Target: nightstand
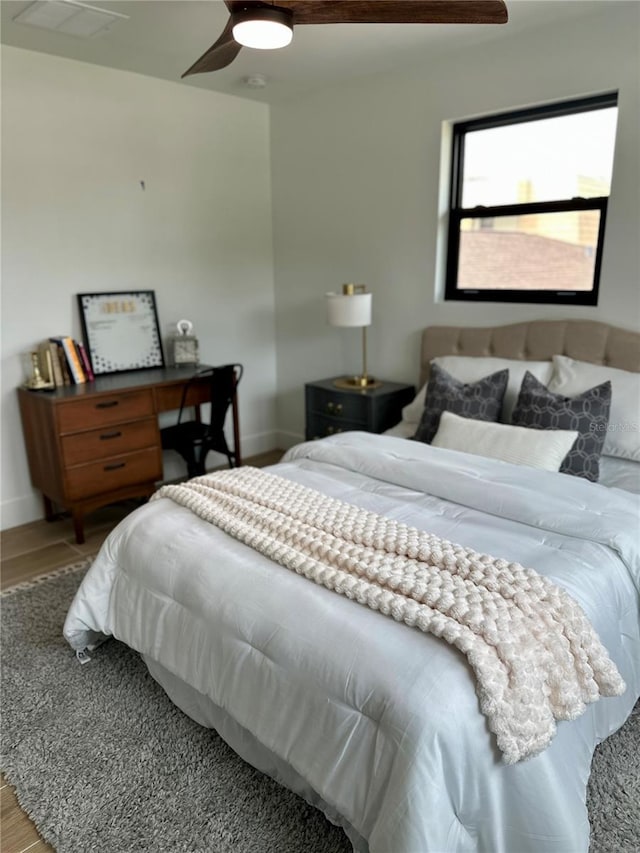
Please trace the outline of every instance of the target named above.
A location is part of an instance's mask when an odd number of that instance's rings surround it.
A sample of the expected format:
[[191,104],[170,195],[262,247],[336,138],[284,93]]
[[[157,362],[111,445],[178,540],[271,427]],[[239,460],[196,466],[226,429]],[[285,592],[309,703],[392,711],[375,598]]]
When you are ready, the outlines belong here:
[[346,431],[359,430],[376,433],[382,433],[400,421],[402,408],[411,402],[415,395],[415,389],[413,385],[391,382],[383,382],[376,387],[368,389],[346,389],[335,387],[333,378],[307,383],[305,387],[306,421],[306,439],[311,440]]

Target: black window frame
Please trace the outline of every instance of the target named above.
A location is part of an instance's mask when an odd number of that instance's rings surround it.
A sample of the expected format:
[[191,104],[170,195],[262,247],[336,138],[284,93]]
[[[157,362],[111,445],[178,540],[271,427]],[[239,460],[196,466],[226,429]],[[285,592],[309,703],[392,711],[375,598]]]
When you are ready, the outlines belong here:
[[[618,91],[506,112],[455,123],[453,127],[445,295],[445,301],[568,304],[594,306],[598,304],[599,289],[607,210],[609,196],[586,198],[579,197],[542,202],[463,208],[462,203],[465,137],[470,132],[618,106]],[[594,265],[593,288],[589,291],[492,289],[457,288],[457,282],[461,225],[464,220],[551,212],[594,210],[601,212]]]

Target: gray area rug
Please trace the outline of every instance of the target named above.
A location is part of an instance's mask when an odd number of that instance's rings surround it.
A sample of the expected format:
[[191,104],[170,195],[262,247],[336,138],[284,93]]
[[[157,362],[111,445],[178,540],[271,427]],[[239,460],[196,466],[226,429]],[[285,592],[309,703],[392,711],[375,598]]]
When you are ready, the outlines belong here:
[[[156,853],[346,853],[352,849],[343,833],[301,799],[243,762],[214,732],[199,726],[174,707],[134,651],[112,640],[94,652],[94,662],[81,667],[60,635],[64,617],[83,572],[67,570],[34,586],[10,592],[2,598],[2,770],[16,788],[19,800],[44,837],[60,853],[130,853],[147,850]],[[640,849],[640,784],[637,759],[640,754],[640,708],[639,704],[627,724],[597,749],[589,789],[589,810],[592,827],[591,853],[638,853]]]

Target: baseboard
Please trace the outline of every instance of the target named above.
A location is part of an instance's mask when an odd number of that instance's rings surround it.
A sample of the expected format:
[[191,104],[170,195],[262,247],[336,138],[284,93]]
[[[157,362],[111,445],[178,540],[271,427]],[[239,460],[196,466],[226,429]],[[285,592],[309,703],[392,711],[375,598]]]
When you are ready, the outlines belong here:
[[246,458],[280,448],[282,446],[278,443],[279,433],[274,430],[240,438],[241,442],[242,457]]
[[297,433],[286,431],[279,431],[275,433],[277,441],[276,447],[286,450],[296,445],[305,441],[305,439],[303,435]]
[[34,521],[43,519],[44,515],[44,509],[41,495],[37,491],[32,494],[11,499],[3,500],[0,504],[0,529],[4,530]]

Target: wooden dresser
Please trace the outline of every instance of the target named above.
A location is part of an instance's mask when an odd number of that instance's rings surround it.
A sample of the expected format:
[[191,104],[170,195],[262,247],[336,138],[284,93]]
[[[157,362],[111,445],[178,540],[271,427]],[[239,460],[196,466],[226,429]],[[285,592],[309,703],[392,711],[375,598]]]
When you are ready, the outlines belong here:
[[[19,402],[32,485],[43,493],[46,519],[51,521],[56,515],[54,505],[71,511],[77,542],[84,542],[83,520],[85,513],[125,498],[151,496],[163,475],[162,451],[157,413],[179,408],[183,387],[194,371],[187,368],[166,368],[98,378],[95,382],[61,388],[51,392],[38,392],[18,388]],[[208,384],[191,388],[188,405],[200,405],[209,399]],[[237,403],[234,399],[234,438],[239,451]]]
[[42,392],[36,393],[20,389],[18,394],[32,482],[44,495],[46,517],[50,521],[54,516],[53,503],[72,511],[77,542],[83,542],[83,516],[88,511],[124,498],[152,495],[157,481],[162,479],[162,458],[158,425],[151,389],[125,392],[95,394],[85,399],[54,397]]

